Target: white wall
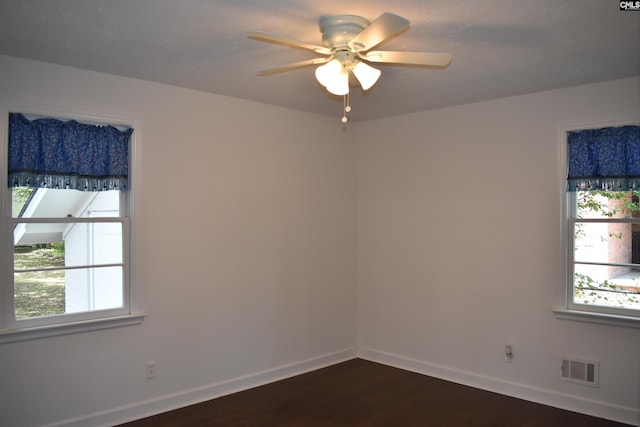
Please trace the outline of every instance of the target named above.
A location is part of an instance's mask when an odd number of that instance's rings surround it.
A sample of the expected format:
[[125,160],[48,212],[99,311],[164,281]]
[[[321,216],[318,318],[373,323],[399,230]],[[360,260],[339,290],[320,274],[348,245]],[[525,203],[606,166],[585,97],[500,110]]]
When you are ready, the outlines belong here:
[[[561,163],[560,130],[630,120],[640,121],[640,79],[636,78],[528,95],[372,121],[359,128],[357,153],[359,344],[362,357],[524,398],[640,425],[640,329],[609,326],[556,319],[551,309],[563,306],[564,254],[561,245],[561,183],[564,171]],[[559,381],[561,354],[600,360],[600,387],[594,388]],[[515,363],[505,363],[504,344],[514,345]]]
[[[134,182],[134,282],[148,316],[141,325],[0,345],[0,425],[20,427],[56,423],[68,425],[108,425],[287,376],[355,356],[355,150],[353,129],[343,132],[334,119],[173,87],[0,56],[0,104],[6,108],[21,105],[79,113],[139,120],[138,137],[141,160]],[[157,379],[146,380],[145,363],[152,360],[157,362]]]

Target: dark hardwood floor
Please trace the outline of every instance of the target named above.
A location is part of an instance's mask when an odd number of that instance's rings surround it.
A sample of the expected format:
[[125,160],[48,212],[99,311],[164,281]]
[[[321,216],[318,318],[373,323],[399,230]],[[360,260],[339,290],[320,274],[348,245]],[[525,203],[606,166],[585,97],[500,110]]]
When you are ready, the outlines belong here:
[[533,403],[452,383],[415,373],[359,359],[355,359],[302,375],[123,425],[127,427],[200,426],[418,426],[448,426],[483,427],[520,426],[568,427],[623,426],[622,424]]

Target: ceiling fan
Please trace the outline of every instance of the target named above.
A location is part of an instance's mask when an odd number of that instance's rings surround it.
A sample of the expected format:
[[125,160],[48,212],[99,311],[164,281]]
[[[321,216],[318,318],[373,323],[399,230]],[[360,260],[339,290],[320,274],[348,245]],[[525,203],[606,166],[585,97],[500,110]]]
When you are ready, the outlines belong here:
[[[323,56],[270,69],[259,71],[256,75],[265,76],[310,66],[320,65],[315,72],[316,78],[331,94],[345,96],[345,112],[350,110],[346,100],[349,90],[349,77],[351,73],[365,91],[370,89],[380,77],[381,71],[368,64],[373,63],[419,66],[434,68],[445,68],[451,61],[452,55],[448,53],[410,52],[372,50],[394,36],[408,29],[409,23],[408,19],[386,12],[372,22],[360,16],[348,15],[325,16],[320,19],[320,30],[322,34],[322,46],[278,36],[264,32],[252,32],[247,36],[252,39],[308,50]],[[346,115],[342,119],[343,123],[347,121]]]

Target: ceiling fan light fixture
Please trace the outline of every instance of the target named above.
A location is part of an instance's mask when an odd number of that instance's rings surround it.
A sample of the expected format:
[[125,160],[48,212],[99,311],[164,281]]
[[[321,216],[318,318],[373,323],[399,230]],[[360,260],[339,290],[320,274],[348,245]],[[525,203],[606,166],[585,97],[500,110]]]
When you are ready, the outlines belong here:
[[315,74],[317,81],[325,87],[331,93],[335,95],[346,95],[349,91],[349,83],[348,72],[339,60],[334,59],[317,68]]
[[344,96],[344,113],[342,123],[349,121],[346,115],[350,110],[349,101],[349,83],[351,71],[365,92],[376,84],[381,75],[381,71],[370,66],[369,63],[392,64],[410,66],[445,68],[451,61],[451,54],[445,53],[388,51],[372,50],[409,28],[409,20],[392,13],[385,12],[373,21],[354,15],[346,15],[324,16],[320,18],[320,30],[322,34],[323,46],[278,36],[262,32],[249,33],[249,38],[308,50],[325,57],[318,57],[258,72],[259,76],[264,76],[314,65],[324,64],[315,69],[316,80],[330,93],[339,96]]
[[335,95],[341,96],[349,94],[349,78],[347,72],[342,72],[331,85],[326,87],[329,92]]
[[361,85],[363,90],[367,90],[371,88],[378,80],[381,74],[381,71],[361,61],[352,68],[353,73]]

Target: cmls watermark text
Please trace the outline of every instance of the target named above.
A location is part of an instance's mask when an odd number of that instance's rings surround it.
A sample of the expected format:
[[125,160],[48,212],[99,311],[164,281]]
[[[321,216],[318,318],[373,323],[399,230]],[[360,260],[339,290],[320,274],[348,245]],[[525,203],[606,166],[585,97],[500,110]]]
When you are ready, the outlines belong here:
[[640,1],[620,1],[619,4],[620,10],[629,11],[640,11]]

